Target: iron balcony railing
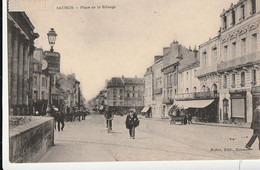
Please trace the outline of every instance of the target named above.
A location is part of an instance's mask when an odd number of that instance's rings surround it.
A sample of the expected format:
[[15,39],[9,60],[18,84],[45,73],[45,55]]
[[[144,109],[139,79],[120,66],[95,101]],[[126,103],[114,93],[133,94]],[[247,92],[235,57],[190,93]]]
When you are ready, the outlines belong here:
[[181,94],[176,94],[175,96],[175,100],[186,100],[191,99],[189,100],[196,99],[214,99],[219,97],[219,94],[216,92],[197,92],[193,93],[189,93]]

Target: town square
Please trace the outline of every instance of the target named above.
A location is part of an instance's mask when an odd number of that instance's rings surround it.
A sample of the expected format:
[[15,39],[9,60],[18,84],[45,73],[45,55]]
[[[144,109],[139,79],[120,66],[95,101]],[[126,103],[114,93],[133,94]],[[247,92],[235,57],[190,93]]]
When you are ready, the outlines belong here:
[[3,94],[4,118],[7,135],[4,139],[10,164],[29,163],[119,162],[158,161],[194,161],[259,160],[260,156],[260,12],[260,0],[223,0],[219,1],[205,0],[163,0],[163,4],[155,0],[146,3],[145,0],[120,2],[110,0],[99,2],[70,0],[72,1],[49,0],[33,2],[26,0],[22,3],[18,0],[8,0],[6,6],[5,49],[3,57],[5,78]]

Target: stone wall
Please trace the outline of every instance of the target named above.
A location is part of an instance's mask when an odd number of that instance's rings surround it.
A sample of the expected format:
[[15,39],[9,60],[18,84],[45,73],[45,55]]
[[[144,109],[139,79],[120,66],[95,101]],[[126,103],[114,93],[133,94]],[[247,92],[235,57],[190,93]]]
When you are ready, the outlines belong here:
[[31,116],[31,117],[27,116],[32,120],[30,122],[19,126],[19,125],[13,128],[10,128],[9,145],[9,161],[12,163],[21,163],[38,162],[48,149],[54,145],[54,121],[52,117],[35,117]]

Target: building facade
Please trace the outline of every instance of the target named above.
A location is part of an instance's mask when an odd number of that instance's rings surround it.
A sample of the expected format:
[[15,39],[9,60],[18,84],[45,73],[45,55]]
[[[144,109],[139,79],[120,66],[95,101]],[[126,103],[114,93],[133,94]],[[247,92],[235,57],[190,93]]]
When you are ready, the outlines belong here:
[[113,77],[111,80],[107,81],[106,90],[107,88],[107,105],[114,108],[119,112],[123,113],[127,113],[128,112],[130,108],[135,108],[137,112],[141,112],[144,106],[144,79],[135,77],[136,78],[127,78],[123,76],[121,77]]
[[164,88],[163,74],[161,70],[162,70],[163,66],[163,61],[162,63],[163,56],[155,56],[154,59],[154,63],[152,67],[153,69],[154,74],[153,75],[153,90],[152,107],[152,116],[158,118],[163,118],[163,86]]
[[32,88],[33,84],[32,77],[33,72],[32,69],[32,65],[34,46],[34,40],[40,36],[36,33],[34,33],[34,27],[30,21],[27,15],[23,12],[8,12],[8,57],[8,75],[9,109],[9,115],[27,115],[32,114],[32,108],[33,103],[32,98]]
[[153,71],[152,66],[148,68],[147,68],[146,72],[144,76],[145,84],[144,103],[145,108],[141,111],[144,113],[145,113],[147,117],[152,117],[152,108],[151,110],[152,106],[153,92]]
[[219,94],[219,104],[217,116],[218,121],[222,122],[224,121],[241,123],[242,122],[251,122],[253,109],[254,109],[259,101],[258,92],[259,94],[259,80],[260,76],[259,67],[259,61],[260,57],[259,48],[260,41],[259,37],[260,11],[260,0],[240,0],[236,5],[232,4],[228,10],[223,10],[221,16],[221,27],[218,36],[201,45],[200,48],[201,69],[196,73],[201,83],[201,91],[211,91]]

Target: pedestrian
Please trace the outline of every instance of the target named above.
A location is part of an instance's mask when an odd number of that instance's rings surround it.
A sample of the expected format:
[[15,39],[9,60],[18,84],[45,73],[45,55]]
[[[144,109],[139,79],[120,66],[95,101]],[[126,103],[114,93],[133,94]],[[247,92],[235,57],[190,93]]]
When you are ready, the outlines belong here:
[[138,125],[139,127],[139,120],[135,112],[135,109],[130,109],[130,111],[128,112],[130,112],[126,119],[125,125],[126,123],[126,128],[130,130],[129,131],[130,138],[135,139],[135,129]]
[[[105,110],[105,112],[104,116],[106,119],[106,127],[111,129],[112,131],[112,121],[114,117],[114,115],[112,111],[108,106]],[[110,127],[108,127],[109,124]]]
[[192,114],[190,113],[188,113],[188,124],[192,124]]
[[[57,115],[58,125],[58,131],[60,131],[60,128],[62,131],[63,131],[65,125],[64,118],[64,114],[61,110],[59,111],[58,112],[58,117]],[[61,128],[60,127],[60,123],[61,124]]]
[[248,142],[245,147],[250,150],[252,150],[251,147],[254,142],[255,142],[256,138],[258,138],[259,140],[259,149],[260,151],[260,105],[254,110],[253,115],[253,117],[251,125],[251,129],[253,129],[253,134],[249,141]]

